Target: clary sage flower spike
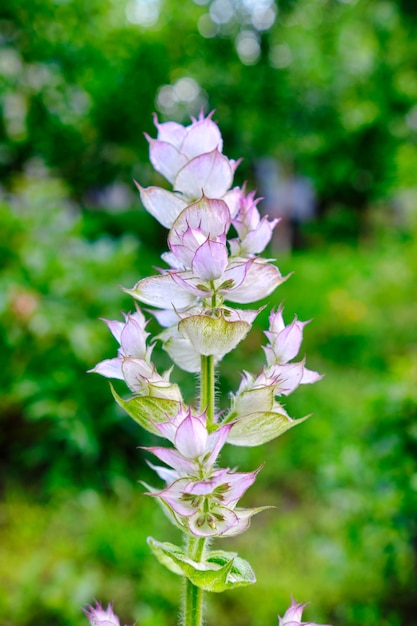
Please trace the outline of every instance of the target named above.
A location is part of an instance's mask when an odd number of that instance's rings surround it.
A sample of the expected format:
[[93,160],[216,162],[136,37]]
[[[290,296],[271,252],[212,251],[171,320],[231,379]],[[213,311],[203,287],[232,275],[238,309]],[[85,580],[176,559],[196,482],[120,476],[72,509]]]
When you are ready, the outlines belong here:
[[[244,471],[218,465],[223,445],[257,446],[277,437],[307,418],[291,419],[282,403],[282,398],[295,391],[299,385],[317,382],[322,376],[306,367],[304,358],[297,359],[306,323],[296,319],[285,326],[282,306],[271,312],[264,350],[266,362],[259,373],[243,372],[239,388],[232,396],[229,409],[219,413],[216,405],[215,370],[225,355],[245,339],[261,309],[238,308],[265,299],[286,279],[271,259],[261,257],[278,222],[260,214],[255,193],[233,185],[234,172],[239,163],[224,156],[221,133],[211,117],[202,114],[187,127],[174,122],[160,123],[155,115],[156,139],[147,136],[152,166],[173,186],[171,190],[154,186],[145,188],[136,182],[144,208],[168,229],[167,250],[161,256],[166,266],[153,276],[142,278],[131,288],[123,289],[136,300],[136,309],[121,320],[104,320],[119,346],[115,357],[100,362],[90,371],[124,382],[132,395],[124,399],[112,388],[113,395],[120,406],[144,428],[163,441],[163,445],[153,445],[142,449],[157,460],[157,464],[149,463],[162,485],[154,486],[143,483],[149,496],[158,502],[169,519],[185,536],[185,547],[148,538],[150,548],[161,564],[184,579],[185,589],[182,619],[183,626],[202,626],[202,591],[218,592],[254,583],[256,579],[251,566],[234,552],[208,549],[210,539],[234,536],[245,531],[254,515],[270,507],[241,507],[239,501],[256,479],[261,468]],[[171,370],[160,373],[151,359],[155,341],[159,341],[175,366],[199,376],[198,397],[189,406],[185,403],[178,385],[171,381]],[[92,626],[121,626],[110,605],[106,611],[98,604],[85,612]],[[279,626],[302,626],[301,617],[304,605],[293,602],[283,618],[279,618]],[[147,330],[147,321],[137,302],[152,308],[151,312],[161,327],[161,332],[152,340]]]

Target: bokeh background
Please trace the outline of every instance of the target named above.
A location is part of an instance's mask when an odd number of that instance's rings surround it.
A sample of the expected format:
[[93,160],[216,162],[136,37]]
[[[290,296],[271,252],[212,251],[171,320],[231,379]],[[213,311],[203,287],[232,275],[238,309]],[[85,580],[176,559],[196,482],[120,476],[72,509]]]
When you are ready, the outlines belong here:
[[[290,596],[311,602],[305,618],[338,626],[416,626],[417,379],[417,4],[409,0],[2,0],[0,11],[0,407],[0,626],[79,626],[87,623],[79,608],[94,599],[113,601],[124,625],[175,626],[181,581],[154,562],[144,541],[150,533],[160,540],[181,540],[152,501],[143,496],[139,479],[151,480],[141,446],[154,441],[114,405],[106,380],[85,371],[115,353],[115,342],[98,317],[116,319],[133,304],[120,289],[153,272],[165,245],[165,231],[142,209],[131,179],[146,185],[164,183],[150,168],[144,131],[155,137],[151,113],[187,124],[191,116],[214,109],[229,158],[245,157],[234,180],[264,194],[263,210],[284,217],[270,251],[283,273],[296,272],[268,301],[268,309],[284,300],[286,321],[313,319],[304,332],[308,366],[326,374],[319,384],[299,389],[286,403],[293,417],[314,413],[306,423],[259,449],[225,448],[223,460],[248,472],[266,460],[266,465],[245,501],[247,505],[273,504],[278,508],[259,515],[246,535],[217,545],[238,552],[252,563],[259,581],[255,586],[209,598],[207,623],[219,626],[270,626],[288,605]],[[268,320],[265,310],[246,341],[222,363],[219,381],[224,400],[239,382],[239,370],[261,368],[262,331]],[[195,380],[177,370],[174,375],[192,401]]]

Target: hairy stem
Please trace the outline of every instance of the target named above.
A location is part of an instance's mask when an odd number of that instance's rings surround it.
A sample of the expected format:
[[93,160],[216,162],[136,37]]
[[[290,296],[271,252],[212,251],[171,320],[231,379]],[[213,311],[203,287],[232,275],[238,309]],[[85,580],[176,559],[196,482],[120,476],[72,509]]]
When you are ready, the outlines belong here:
[[201,393],[200,402],[200,411],[206,410],[207,422],[206,422],[208,431],[212,431],[214,425],[215,403],[214,404],[215,388],[214,357],[213,355],[201,356],[201,376],[200,389]]
[[[203,591],[188,580],[186,578],[185,586],[183,626],[202,626],[203,622]],[[205,545],[207,540],[204,538],[196,538],[188,537],[187,555],[194,561],[199,562],[204,558]]]

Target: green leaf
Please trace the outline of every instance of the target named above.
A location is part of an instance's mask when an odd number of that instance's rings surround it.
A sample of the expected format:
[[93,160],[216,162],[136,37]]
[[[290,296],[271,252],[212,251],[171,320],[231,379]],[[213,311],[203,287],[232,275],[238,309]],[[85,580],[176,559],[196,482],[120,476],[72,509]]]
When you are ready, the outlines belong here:
[[160,431],[153,424],[164,422],[177,413],[180,407],[180,402],[161,398],[157,398],[149,396],[135,396],[128,400],[123,400],[114,389],[112,385],[110,385],[113,396],[119,406],[125,410],[130,417],[146,430],[161,437]]
[[244,416],[238,419],[233,426],[227,438],[228,443],[238,446],[247,446],[251,447],[263,444],[271,440],[280,436],[288,430],[297,425],[305,421],[309,416],[295,420],[289,417],[283,408],[278,406],[274,407],[282,409],[279,411],[274,411],[254,413]]
[[214,551],[209,553],[203,562],[195,562],[185,554],[184,550],[170,543],[160,543],[149,536],[148,543],[159,562],[173,572],[186,577],[196,586],[206,591],[219,592],[229,589],[247,585],[256,582],[255,575],[249,563],[236,555],[238,554],[222,551]]

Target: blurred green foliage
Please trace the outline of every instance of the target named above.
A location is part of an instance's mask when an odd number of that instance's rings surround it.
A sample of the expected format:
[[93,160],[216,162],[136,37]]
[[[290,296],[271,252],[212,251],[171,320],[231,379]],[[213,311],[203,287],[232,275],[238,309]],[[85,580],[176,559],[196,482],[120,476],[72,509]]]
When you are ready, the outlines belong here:
[[[293,417],[315,413],[305,424],[259,449],[225,448],[223,460],[248,472],[267,460],[255,486],[245,498],[248,505],[274,504],[277,508],[258,517],[247,534],[226,543],[253,564],[259,580],[255,587],[210,598],[208,622],[220,626],[268,626],[287,607],[290,595],[313,602],[305,618],[347,626],[416,626],[417,374],[417,230],[415,222],[417,51],[415,40],[417,10],[413,2],[312,0],[283,1],[205,0],[133,0],[129,2],[65,0],[3,1],[0,13],[0,347],[3,357],[0,372],[1,427],[0,434],[0,626],[74,626],[86,622],[78,608],[91,600],[114,601],[122,622],[149,626],[174,626],[181,582],[153,561],[145,543],[146,535],[175,542],[180,539],[135,481],[147,478],[146,455],[135,447],[154,442],[115,406],[104,378],[86,373],[97,361],[115,354],[115,342],[99,317],[114,319],[134,305],[120,289],[153,272],[164,245],[164,232],[139,206],[129,181],[135,176],[143,184],[162,181],[150,169],[143,130],[153,134],[151,113],[155,108],[162,119],[185,119],[215,107],[229,157],[246,156],[236,177],[252,179],[255,160],[269,154],[313,179],[322,211],[321,219],[303,227],[307,248],[277,258],[282,273],[296,273],[278,289],[240,349],[226,357],[219,373],[223,406],[239,382],[239,372],[262,367],[261,339],[269,308],[285,300],[285,317],[315,320],[304,331],[308,365],[326,374],[320,384],[298,390],[286,403]],[[191,402],[196,380],[178,371],[173,374]],[[167,356],[155,349],[157,363],[168,368]]]
[[3,0],[0,15],[0,172],[7,181],[34,159],[54,169],[70,186],[71,194],[88,206],[95,203],[97,192],[116,181],[126,183],[135,175],[147,184],[151,177],[143,131],[151,132],[151,112],[156,108],[164,118],[188,119],[188,115],[216,108],[231,157],[245,156],[240,175],[246,178],[256,157],[273,154],[313,178],[323,209],[342,202],[361,215],[370,201],[414,185],[417,162],[416,134],[417,126],[417,85],[415,33],[417,10],[413,3],[384,0],[281,0],[203,0],[178,3],[174,0],[133,0],[84,3],[80,0],[37,0],[26,4],[16,0]]

